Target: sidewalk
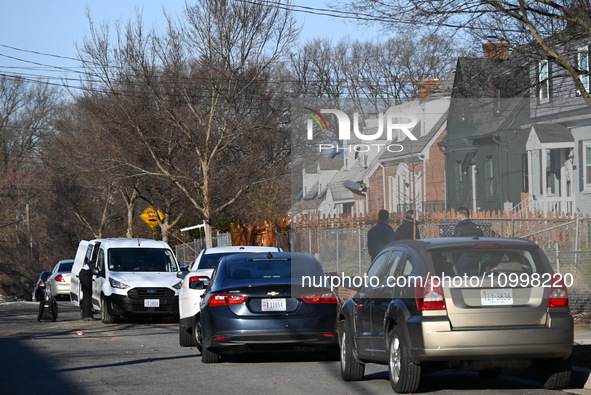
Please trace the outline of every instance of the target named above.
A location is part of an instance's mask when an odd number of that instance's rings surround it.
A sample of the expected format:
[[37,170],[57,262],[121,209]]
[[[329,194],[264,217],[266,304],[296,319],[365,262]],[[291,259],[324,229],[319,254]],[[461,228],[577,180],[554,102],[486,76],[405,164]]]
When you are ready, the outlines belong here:
[[591,345],[591,324],[579,324],[575,323],[574,339],[577,344],[586,345]]

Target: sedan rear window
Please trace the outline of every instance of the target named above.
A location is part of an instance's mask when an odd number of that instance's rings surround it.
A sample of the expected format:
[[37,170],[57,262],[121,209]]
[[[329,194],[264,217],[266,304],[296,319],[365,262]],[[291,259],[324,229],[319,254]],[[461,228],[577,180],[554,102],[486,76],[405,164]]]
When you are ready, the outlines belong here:
[[542,274],[548,272],[540,256],[538,251],[532,250],[514,248],[514,249],[501,248],[473,247],[467,248],[463,248],[455,248],[436,250],[432,251],[431,255],[438,275],[467,276],[479,276],[497,273],[525,273],[530,275],[536,273]]
[[58,269],[58,272],[71,272],[73,266],[73,262],[67,262],[65,263],[61,263]]

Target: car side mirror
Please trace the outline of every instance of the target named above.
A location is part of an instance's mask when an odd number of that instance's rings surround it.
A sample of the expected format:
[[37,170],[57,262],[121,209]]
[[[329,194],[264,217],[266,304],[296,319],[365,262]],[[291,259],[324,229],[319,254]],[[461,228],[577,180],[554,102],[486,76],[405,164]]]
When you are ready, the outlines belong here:
[[201,280],[199,281],[194,281],[189,284],[189,288],[195,290],[200,290],[205,288],[205,284],[203,280],[202,282]]
[[180,279],[184,279],[189,272],[184,270],[181,270],[176,273],[176,277]]
[[99,276],[100,274],[100,273],[99,269],[95,266],[91,267],[90,270],[91,274]]

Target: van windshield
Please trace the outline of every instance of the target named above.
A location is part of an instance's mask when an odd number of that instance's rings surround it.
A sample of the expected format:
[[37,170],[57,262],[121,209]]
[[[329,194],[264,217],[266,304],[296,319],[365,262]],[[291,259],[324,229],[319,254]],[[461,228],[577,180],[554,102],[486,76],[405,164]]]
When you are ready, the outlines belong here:
[[108,267],[110,271],[121,272],[175,272],[179,270],[177,263],[171,251],[167,249],[155,248],[110,248],[108,251]]

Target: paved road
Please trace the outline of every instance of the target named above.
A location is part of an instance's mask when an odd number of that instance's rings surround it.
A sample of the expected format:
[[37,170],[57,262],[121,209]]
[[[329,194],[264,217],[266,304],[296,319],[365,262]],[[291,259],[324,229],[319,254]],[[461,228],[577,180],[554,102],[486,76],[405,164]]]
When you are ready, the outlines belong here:
[[[237,394],[246,395],[277,394],[392,394],[385,367],[368,364],[365,380],[354,383],[345,383],[339,377],[339,362],[325,360],[323,354],[295,352],[284,352],[241,356],[220,364],[202,364],[195,348],[182,348],[178,346],[178,324],[167,322],[162,323],[129,321],[106,325],[99,321],[85,322],[78,320],[79,315],[69,302],[60,302],[58,322],[42,323],[36,321],[38,304],[31,302],[14,302],[0,305],[0,393],[5,394],[130,394]],[[483,379],[470,372],[442,372],[425,377],[423,390],[428,394],[533,394],[590,393],[580,388],[563,391],[545,391],[533,380],[504,373],[499,379]]]

